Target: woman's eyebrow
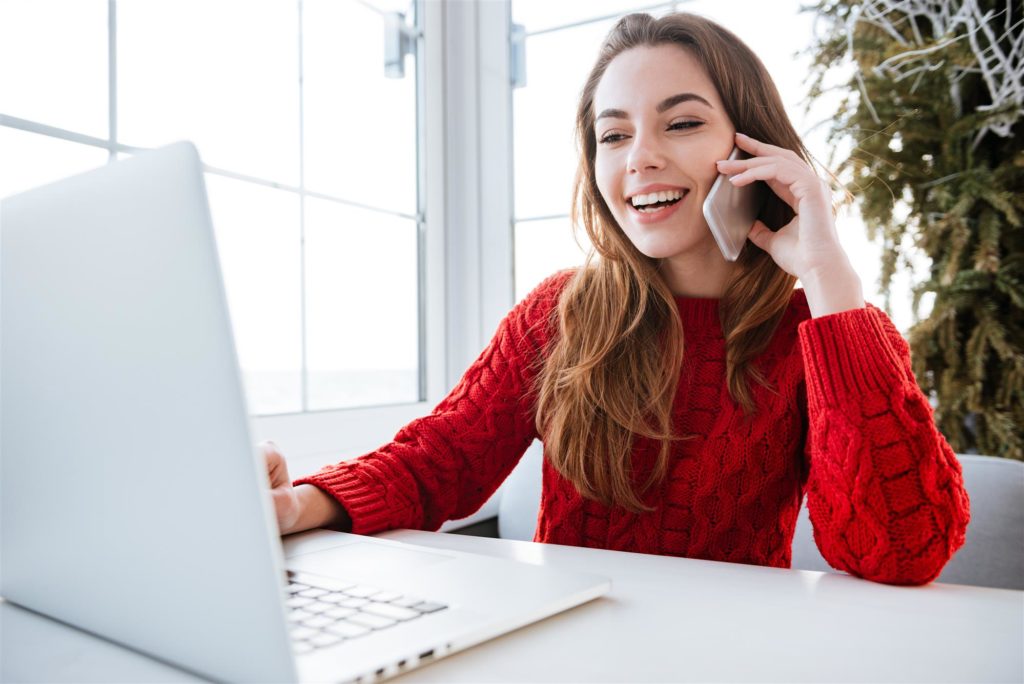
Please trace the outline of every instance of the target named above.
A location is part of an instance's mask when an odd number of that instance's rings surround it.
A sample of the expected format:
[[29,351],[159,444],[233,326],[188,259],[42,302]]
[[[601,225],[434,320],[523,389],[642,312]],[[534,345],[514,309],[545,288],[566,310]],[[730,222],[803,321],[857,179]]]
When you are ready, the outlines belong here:
[[[681,103],[689,101],[697,101],[712,109],[714,108],[706,99],[695,93],[688,92],[674,95],[667,98],[657,105],[656,109],[658,113],[662,113]],[[619,109],[605,109],[596,117],[595,121],[605,118],[629,119],[628,115],[626,111]]]

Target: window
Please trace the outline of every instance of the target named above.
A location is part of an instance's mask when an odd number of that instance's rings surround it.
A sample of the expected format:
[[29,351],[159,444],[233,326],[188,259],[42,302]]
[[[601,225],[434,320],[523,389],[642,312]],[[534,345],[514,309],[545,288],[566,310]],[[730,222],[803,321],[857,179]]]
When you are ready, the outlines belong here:
[[[428,357],[427,297],[444,298],[424,287],[423,252],[429,248],[422,177],[423,115],[421,5],[415,0],[296,0],[262,3],[222,0],[7,0],[0,4],[0,196],[6,196],[150,148],[187,138],[195,143],[206,166],[206,181],[250,413],[266,421],[267,431],[281,441],[280,430],[302,432],[306,441],[301,450],[337,450],[343,444],[382,439],[381,430],[309,443],[311,433],[345,431],[345,421],[308,420],[301,426],[287,427],[285,418],[357,409],[359,427],[375,423],[364,414],[373,407],[406,406],[384,421],[388,432],[438,396],[443,363]],[[385,78],[385,14],[401,12],[412,49],[403,59],[404,78]],[[432,333],[435,359],[443,359],[442,333]]]

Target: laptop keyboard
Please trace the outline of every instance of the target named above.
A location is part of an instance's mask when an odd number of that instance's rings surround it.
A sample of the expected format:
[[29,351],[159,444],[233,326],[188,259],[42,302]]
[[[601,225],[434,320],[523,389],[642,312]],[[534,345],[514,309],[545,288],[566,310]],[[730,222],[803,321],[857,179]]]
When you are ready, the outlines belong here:
[[286,602],[289,625],[294,651],[298,654],[307,653],[319,648],[331,647],[346,640],[356,639],[377,630],[381,630],[446,609],[444,604],[359,583],[289,571],[288,597]]

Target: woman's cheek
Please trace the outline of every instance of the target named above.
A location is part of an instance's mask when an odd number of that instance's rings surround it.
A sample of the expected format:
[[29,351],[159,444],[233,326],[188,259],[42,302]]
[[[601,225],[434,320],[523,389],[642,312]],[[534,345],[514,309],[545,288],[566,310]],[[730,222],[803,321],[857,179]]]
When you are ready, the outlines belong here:
[[607,207],[614,212],[616,209],[616,204],[612,199],[614,196],[613,187],[614,189],[614,184],[607,181],[597,168],[595,170],[597,181],[598,189],[601,197],[604,201]]

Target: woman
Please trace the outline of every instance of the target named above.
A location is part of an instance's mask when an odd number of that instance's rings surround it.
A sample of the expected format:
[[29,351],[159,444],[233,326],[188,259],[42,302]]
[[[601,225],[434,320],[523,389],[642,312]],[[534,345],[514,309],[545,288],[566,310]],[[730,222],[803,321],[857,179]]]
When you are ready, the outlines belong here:
[[[657,19],[634,13],[613,28],[583,89],[576,119],[581,156],[574,192],[574,220],[585,228],[595,249],[583,268],[547,279],[506,316],[491,343],[432,414],[405,426],[389,445],[292,483],[273,443],[264,444],[282,534],[322,526],[368,534],[392,527],[431,529],[475,512],[504,480],[534,437],[544,441],[543,491],[536,541],[788,567],[796,518],[805,492],[818,546],[830,565],[858,576],[899,585],[931,582],[963,540],[969,509],[958,462],[934,423],[930,408],[912,375],[908,347],[886,315],[863,300],[860,282],[838,240],[828,188],[814,173],[765,67],[737,37],[706,19],[682,13]],[[702,202],[720,172],[738,186],[764,181],[772,192],[737,262],[724,260],[702,216]],[[747,160],[725,161],[735,145],[751,155]]]

